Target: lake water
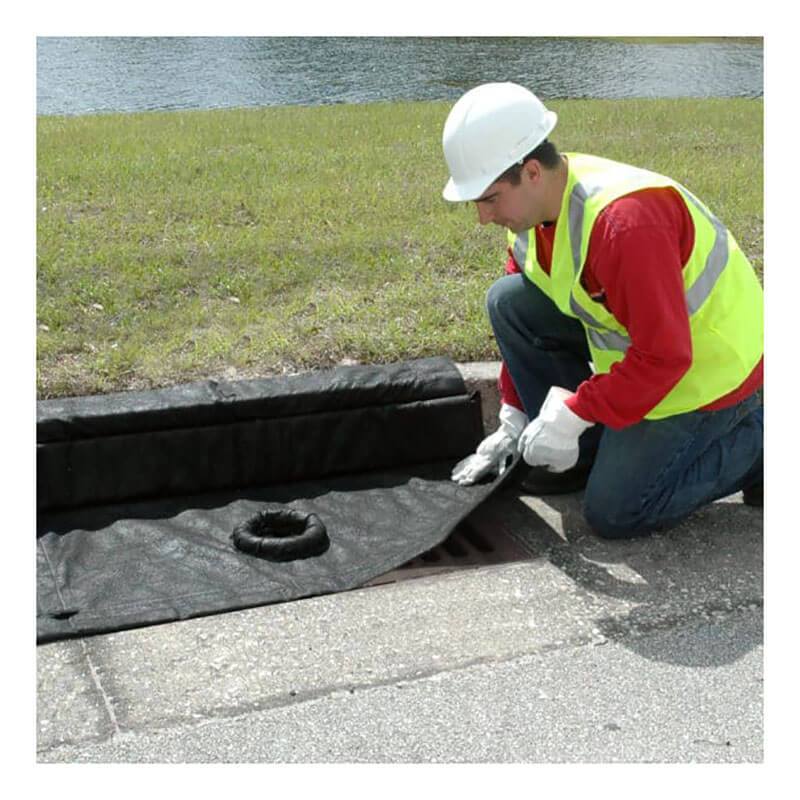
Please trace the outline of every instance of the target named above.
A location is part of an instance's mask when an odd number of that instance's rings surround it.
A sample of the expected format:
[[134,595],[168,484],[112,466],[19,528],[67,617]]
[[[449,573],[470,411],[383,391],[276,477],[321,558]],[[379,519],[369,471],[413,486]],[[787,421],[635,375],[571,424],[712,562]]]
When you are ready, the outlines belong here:
[[73,115],[95,113],[305,104],[360,103],[387,100],[453,100],[478,83],[506,79],[526,85],[544,99],[563,98],[693,97],[763,97],[763,46],[735,41],[694,44],[634,44],[602,39],[554,38],[329,37],[291,38],[174,37],[157,38],[113,37],[40,37],[37,41],[37,113],[41,115]]

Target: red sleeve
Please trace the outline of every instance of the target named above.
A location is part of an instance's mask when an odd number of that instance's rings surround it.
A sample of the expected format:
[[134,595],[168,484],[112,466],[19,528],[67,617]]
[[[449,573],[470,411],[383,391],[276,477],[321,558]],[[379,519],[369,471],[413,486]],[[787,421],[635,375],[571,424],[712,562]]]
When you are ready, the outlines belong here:
[[501,361],[501,366],[498,384],[501,402],[516,408],[524,413],[526,413],[522,402],[518,395],[505,363]]
[[638,422],[665,397],[691,366],[692,348],[682,271],[693,241],[693,225],[683,203],[678,207],[660,191],[663,202],[649,203],[644,193],[629,196],[609,206],[606,211],[617,206],[614,212],[599,216],[590,239],[587,268],[591,265],[588,280],[597,284],[589,289],[593,297],[600,292],[607,308],[629,332],[631,344],[622,360],[614,365],[608,374],[595,375],[580,385],[568,404],[572,411],[587,420],[602,423],[617,430]]
[[[525,413],[524,405],[519,397],[505,363],[501,361],[501,366],[498,384],[501,402],[508,405],[512,406]],[[505,273],[507,275],[521,272],[520,268],[516,263],[512,254],[511,248],[508,248],[508,259],[505,266]]]
[[521,268],[516,262],[513,256],[511,248],[509,246],[508,251],[508,259],[505,266],[505,274],[511,274],[523,272]]

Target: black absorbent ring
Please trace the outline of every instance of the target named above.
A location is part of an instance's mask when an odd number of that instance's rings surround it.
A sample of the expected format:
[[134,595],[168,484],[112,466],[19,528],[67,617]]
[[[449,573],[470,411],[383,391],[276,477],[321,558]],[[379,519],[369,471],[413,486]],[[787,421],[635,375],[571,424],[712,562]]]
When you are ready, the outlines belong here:
[[322,555],[328,548],[330,543],[325,526],[317,515],[286,508],[283,509],[260,511],[235,527],[231,537],[235,546],[243,552],[272,561],[288,561]]

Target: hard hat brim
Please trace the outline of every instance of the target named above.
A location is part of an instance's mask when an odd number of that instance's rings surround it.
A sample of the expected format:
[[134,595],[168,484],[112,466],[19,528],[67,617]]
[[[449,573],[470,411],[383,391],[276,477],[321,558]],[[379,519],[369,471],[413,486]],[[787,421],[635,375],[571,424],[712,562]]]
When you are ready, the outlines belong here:
[[460,202],[473,200],[480,196],[487,186],[491,184],[491,181],[482,188],[475,190],[468,186],[466,192],[464,187],[459,187],[451,177],[448,181],[442,193],[444,199],[453,202]]

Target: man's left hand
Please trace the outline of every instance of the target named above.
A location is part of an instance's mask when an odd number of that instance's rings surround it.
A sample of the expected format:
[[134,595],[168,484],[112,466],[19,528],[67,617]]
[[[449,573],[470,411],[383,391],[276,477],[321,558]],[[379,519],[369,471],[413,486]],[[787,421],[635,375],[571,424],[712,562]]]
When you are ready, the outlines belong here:
[[578,440],[583,431],[595,424],[583,419],[570,410],[564,402],[574,393],[562,388],[553,386],[549,391],[538,415],[524,430],[518,442],[518,449],[527,464],[534,466],[546,466],[550,472],[563,472],[574,466],[577,462],[579,454]]

